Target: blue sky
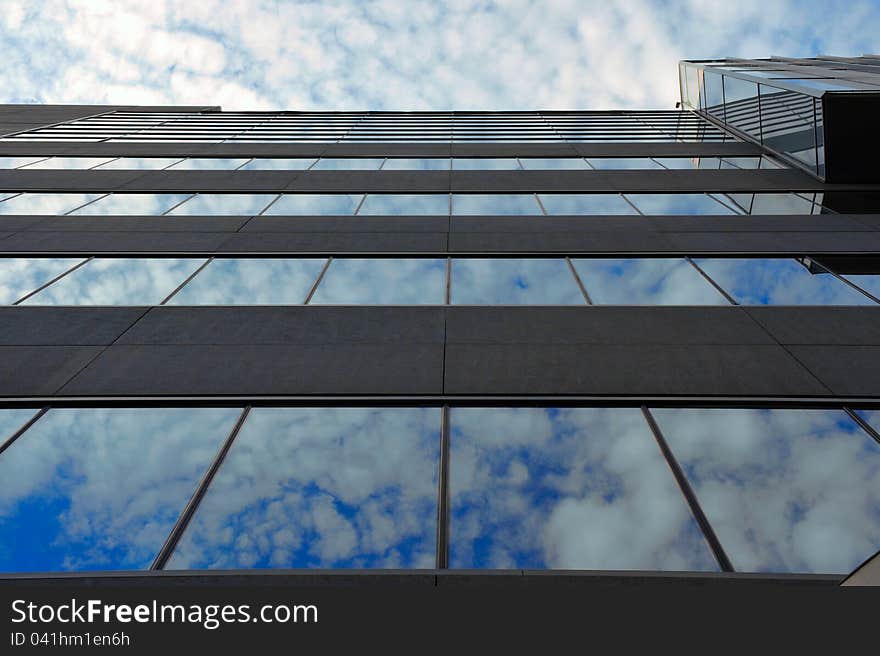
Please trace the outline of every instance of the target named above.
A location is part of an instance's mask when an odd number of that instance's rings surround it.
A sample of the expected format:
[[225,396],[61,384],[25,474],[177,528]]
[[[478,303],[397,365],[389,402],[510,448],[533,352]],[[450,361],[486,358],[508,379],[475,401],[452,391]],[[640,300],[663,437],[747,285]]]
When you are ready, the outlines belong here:
[[880,5],[879,1],[741,0],[651,0],[452,2],[409,0],[350,1],[160,0],[0,0],[1,102],[172,104],[220,104],[226,109],[392,109],[672,108],[678,95],[675,61],[687,57],[850,54],[880,52]]

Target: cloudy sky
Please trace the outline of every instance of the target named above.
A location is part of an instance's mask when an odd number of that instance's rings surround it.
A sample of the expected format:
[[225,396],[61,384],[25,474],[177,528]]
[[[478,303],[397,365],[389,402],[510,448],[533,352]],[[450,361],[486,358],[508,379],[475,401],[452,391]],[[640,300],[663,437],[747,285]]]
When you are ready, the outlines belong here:
[[220,104],[226,109],[393,109],[672,108],[678,96],[675,62],[681,58],[785,56],[810,56],[819,53],[846,55],[880,52],[880,0],[772,0],[625,0],[503,0],[498,2],[418,0],[299,1],[269,0],[0,0],[0,48],[4,63],[0,75],[3,102],[165,104]]

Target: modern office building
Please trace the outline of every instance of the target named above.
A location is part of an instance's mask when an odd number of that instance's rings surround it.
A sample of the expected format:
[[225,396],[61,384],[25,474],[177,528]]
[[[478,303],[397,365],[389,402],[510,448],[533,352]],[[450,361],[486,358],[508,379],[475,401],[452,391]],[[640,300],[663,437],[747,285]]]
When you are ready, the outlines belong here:
[[314,572],[343,570],[362,582],[395,579],[424,586],[480,578],[619,583],[636,578],[664,583],[836,585],[880,548],[880,169],[876,166],[880,57],[681,62],[682,109],[652,111],[396,112],[225,112],[217,107],[47,106],[5,105],[0,110],[0,577],[54,578],[60,573],[200,577],[209,571],[317,582]]

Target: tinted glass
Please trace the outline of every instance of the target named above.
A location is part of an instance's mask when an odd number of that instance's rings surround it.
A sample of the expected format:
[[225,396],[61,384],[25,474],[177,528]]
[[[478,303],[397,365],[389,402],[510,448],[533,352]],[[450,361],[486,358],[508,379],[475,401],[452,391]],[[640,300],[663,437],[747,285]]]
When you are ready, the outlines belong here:
[[714,157],[659,157],[655,160],[660,163],[664,167],[668,169],[679,170],[706,169],[716,169],[721,168],[721,162],[720,158]]
[[81,262],[82,258],[0,258],[0,304],[11,304],[37,288]]
[[193,194],[129,194],[110,194],[71,213],[75,215],[162,215],[191,196]]
[[57,193],[23,193],[0,202],[0,214],[43,215],[63,215],[83,205],[104,195],[105,194],[81,194],[73,193],[69,194]]
[[333,260],[309,303],[316,304],[444,304],[446,259],[368,259],[346,258]]
[[33,409],[5,409],[0,409],[0,446],[7,440],[28,421],[36,414],[37,410]]
[[714,215],[733,214],[733,211],[705,194],[683,194],[679,193],[659,194],[639,194],[627,193],[627,198],[632,202],[646,215]]
[[0,544],[0,571],[31,571],[145,569],[150,565],[239,413],[238,409],[52,409],[0,455]]
[[880,274],[845,274],[843,277],[880,300]]
[[166,168],[182,159],[178,157],[172,158],[144,158],[122,157],[108,162],[96,168],[103,170],[108,169],[137,170],[146,170],[148,169],[157,170]]
[[840,410],[657,409],[652,410],[668,443],[683,468],[708,519],[737,571],[848,573],[876,550],[880,540],[880,447]]
[[378,170],[384,161],[383,158],[321,158],[312,168],[312,170]]
[[36,305],[157,305],[203,263],[204,259],[194,258],[179,259],[157,258],[95,258],[26,300],[25,304]]
[[519,170],[520,166],[515,158],[452,158],[452,170]]
[[523,259],[501,258],[484,259],[470,258],[456,258],[452,260],[451,285],[451,302],[455,304],[488,305],[508,304],[553,305],[584,304],[585,300],[564,258],[544,259]]
[[436,409],[303,408],[299,409],[259,409],[252,411],[208,490],[169,563],[169,568],[434,568],[435,556],[435,530],[440,412]]
[[590,168],[583,158],[571,157],[566,158],[519,158],[523,168],[527,170],[557,170],[568,169],[585,170]]
[[703,258],[694,260],[716,283],[741,304],[752,305],[864,305],[873,303],[866,297],[829,273],[812,273],[796,260],[789,258]]
[[450,462],[450,565],[459,568],[651,569],[668,570],[711,570],[717,568],[641,412],[637,409],[453,408],[451,412]]
[[533,194],[453,194],[452,214],[457,215],[540,215],[542,212]]
[[358,211],[358,215],[448,215],[450,199],[449,194],[367,194],[363,203]]
[[574,259],[573,263],[594,304],[649,305],[720,305],[729,303],[703,276],[683,258],[643,258],[637,259],[597,258],[593,259]]
[[39,157],[31,156],[29,157],[0,157],[0,168],[5,169],[12,169],[22,167],[42,160],[45,157]]
[[446,158],[388,158],[384,164],[381,170],[450,170],[450,160]]
[[274,304],[291,305],[302,304],[326,261],[322,258],[306,259],[244,258],[240,259],[220,258],[212,261],[168,301],[168,304],[183,305],[263,305]]
[[792,193],[766,193],[752,194],[732,193],[725,195],[731,199],[747,213],[755,215],[765,214],[776,215],[791,215],[819,213],[820,209],[808,199]]
[[265,211],[263,215],[353,215],[363,196],[359,194],[282,194],[280,198]]
[[547,213],[551,215],[634,215],[638,213],[620,194],[605,193],[585,194],[553,194],[543,193],[538,195]]
[[50,158],[28,165],[26,169],[87,169],[92,168],[109,161],[111,157],[99,157],[95,158],[83,157],[50,157]]
[[650,158],[646,157],[610,157],[608,158],[589,158],[588,161],[595,169],[606,169],[610,170],[619,169],[658,169],[662,167]]
[[758,138],[760,134],[760,120],[758,108],[758,87],[756,83],[729,76],[724,76],[725,106],[725,114],[728,124]]
[[254,215],[258,214],[264,209],[276,198],[277,194],[199,194],[171,210],[170,215]]
[[238,168],[248,162],[248,158],[238,158],[234,159],[224,158],[187,158],[169,168],[173,170],[233,170]]
[[314,158],[255,158],[240,168],[240,170],[302,170],[307,169],[317,160]]

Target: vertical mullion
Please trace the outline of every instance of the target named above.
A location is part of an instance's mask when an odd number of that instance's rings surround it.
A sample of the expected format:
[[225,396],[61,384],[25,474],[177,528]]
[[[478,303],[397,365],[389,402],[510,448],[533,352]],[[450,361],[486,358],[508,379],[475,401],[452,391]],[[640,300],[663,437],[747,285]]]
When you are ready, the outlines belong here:
[[187,277],[169,294],[158,304],[160,305],[164,305],[173,297],[215,259],[214,257],[209,257],[191,274]]
[[334,257],[328,257],[325,263],[308,292],[303,303],[306,306],[311,300],[322,280]]
[[47,282],[28,293],[13,303],[11,305],[18,305],[39,292],[53,284],[70,273],[81,267],[94,258],[94,256],[89,256],[78,263]]
[[844,412],[859,425],[859,427],[877,442],[880,443],[880,434],[874,427],[867,423],[864,419],[848,406],[843,406]]
[[639,214],[637,215],[645,216],[643,212],[628,198],[626,194],[618,192],[621,197]]
[[880,304],[880,298],[875,297],[875,296],[839,274],[831,268],[812,258],[807,258],[812,262],[831,275],[845,284],[864,295],[874,302]]
[[8,438],[0,444],[0,455],[6,450],[39,419],[49,410],[49,406],[44,406],[22,425]]
[[199,483],[196,489],[179,516],[172,530],[150,566],[150,570],[160,570],[164,568],[197,509],[216,473],[219,469],[246,419],[251,409],[250,405],[244,407],[238,419]]
[[355,209],[353,215],[358,215],[359,212],[362,206],[365,201],[368,194],[364,193],[358,204]]
[[84,203],[62,214],[64,216],[69,215],[76,211],[96,202],[112,194],[108,192]]
[[441,436],[439,460],[438,483],[437,523],[436,542],[436,569],[445,569],[449,568],[449,459],[450,441],[449,436],[450,430],[449,417],[450,409],[447,404],[441,407]]
[[697,263],[692,260],[690,256],[685,256],[685,260],[707,281],[732,305],[739,305],[739,303],[722,287],[701,268]]
[[585,300],[588,305],[594,305],[594,304],[587,290],[573,264],[570,257],[566,256],[565,259],[572,274],[583,295]]
[[662,453],[676,480],[697,523],[721,570],[725,572],[731,572],[735,571],[712,527],[699,504],[698,500],[684,473],[667,443],[656,421],[647,406],[642,406],[641,409],[645,419],[649,426]]

